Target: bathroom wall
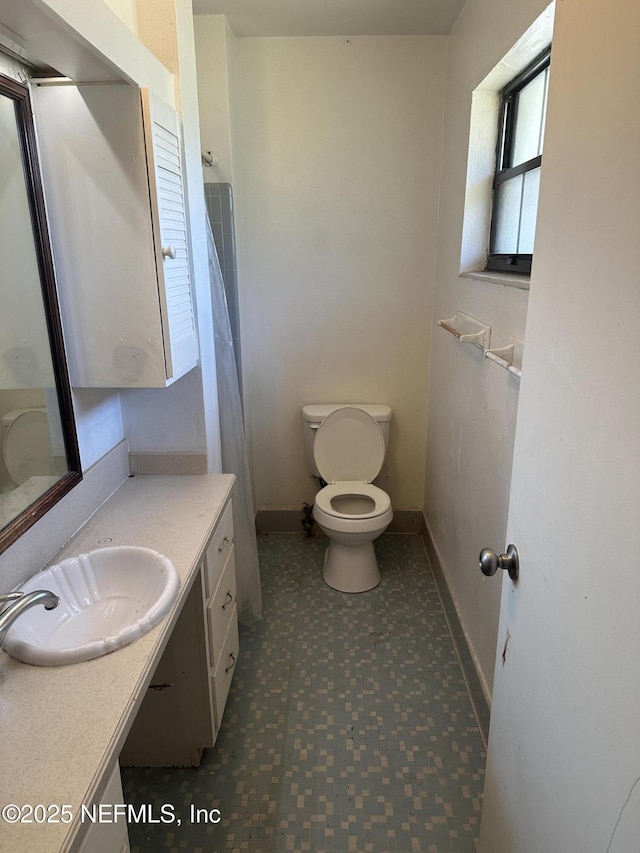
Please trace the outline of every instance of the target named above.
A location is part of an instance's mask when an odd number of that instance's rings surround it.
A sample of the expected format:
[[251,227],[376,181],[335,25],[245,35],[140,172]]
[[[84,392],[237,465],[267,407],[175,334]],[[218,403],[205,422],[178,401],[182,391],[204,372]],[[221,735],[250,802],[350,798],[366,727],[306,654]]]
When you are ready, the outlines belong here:
[[[435,264],[435,245],[446,44],[445,37],[365,38],[236,38],[226,33],[227,47],[236,62],[230,107],[233,156],[235,202],[240,213],[239,281],[246,424],[257,509],[298,508],[315,494],[303,453],[301,406],[308,402],[339,401],[387,402],[394,411],[388,462],[378,483],[388,489],[397,510],[422,507],[430,326]],[[219,107],[215,67],[206,61],[203,39],[199,35],[198,77],[205,149],[207,114]],[[196,33],[211,23],[196,16]]]
[[492,346],[507,346],[512,335],[525,337],[528,291],[460,277],[463,221],[469,143],[472,93],[548,5],[544,0],[468,0],[450,36],[439,218],[438,253],[432,347],[424,498],[425,516],[489,699],[492,687],[500,600],[500,579],[483,577],[478,568],[478,555],[481,547],[504,548],[505,541],[519,381],[482,357],[481,351],[461,344],[434,324],[461,311],[492,325]]

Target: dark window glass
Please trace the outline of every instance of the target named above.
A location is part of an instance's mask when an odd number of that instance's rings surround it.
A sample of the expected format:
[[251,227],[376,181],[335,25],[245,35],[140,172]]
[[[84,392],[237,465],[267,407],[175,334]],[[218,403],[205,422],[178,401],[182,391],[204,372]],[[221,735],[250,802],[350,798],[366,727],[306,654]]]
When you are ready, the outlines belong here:
[[501,92],[501,102],[496,174],[494,178],[492,224],[487,269],[523,273],[530,273],[533,253],[549,78],[550,52],[550,47]]

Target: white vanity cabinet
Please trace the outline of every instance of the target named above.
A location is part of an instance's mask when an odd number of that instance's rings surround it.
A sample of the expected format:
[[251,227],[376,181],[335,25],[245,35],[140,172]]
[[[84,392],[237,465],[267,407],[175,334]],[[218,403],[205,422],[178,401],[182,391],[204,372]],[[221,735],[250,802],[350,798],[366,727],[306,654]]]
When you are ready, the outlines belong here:
[[215,744],[239,653],[239,644],[233,535],[233,509],[230,501],[226,506],[208,544],[197,576],[155,672],[120,756],[120,763],[125,766],[198,766],[203,750]]
[[192,294],[179,121],[175,111],[148,91],[123,83],[72,85],[46,82],[33,87],[34,111],[72,387],[165,387],[195,366],[198,350]]
[[[0,799],[1,803],[60,805],[73,821],[4,823],[0,828],[0,849],[38,853],[119,853],[126,848],[126,827],[86,822],[82,809],[102,805],[106,811],[122,802],[116,761],[130,751],[142,766],[198,764],[203,749],[213,744],[219,729],[225,696],[234,667],[224,672],[238,655],[235,619],[233,521],[234,475],[138,475],[127,479],[55,557],[55,562],[102,547],[135,545],[159,551],[173,561],[180,579],[177,601],[160,624],[127,646],[91,661],[60,667],[29,667],[0,652],[0,676],[3,711],[0,744]],[[146,804],[157,819],[157,804]]]

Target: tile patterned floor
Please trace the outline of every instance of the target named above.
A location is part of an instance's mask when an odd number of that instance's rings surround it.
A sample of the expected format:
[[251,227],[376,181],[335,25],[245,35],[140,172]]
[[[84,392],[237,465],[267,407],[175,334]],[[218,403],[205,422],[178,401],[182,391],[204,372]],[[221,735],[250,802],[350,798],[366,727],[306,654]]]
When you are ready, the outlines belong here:
[[359,595],[342,594],[327,587],[320,576],[326,540],[278,533],[259,538],[264,610],[264,621],[241,631],[241,654],[216,748],[206,751],[200,768],[183,770],[122,770],[126,801],[133,804],[152,803],[220,810],[219,824],[185,823],[178,828],[153,825],[130,826],[131,851],[248,851],[266,853],[289,851],[380,853],[463,853],[476,850],[485,762],[484,747],[421,541],[417,536],[387,534],[375,542],[383,579],[378,589]]

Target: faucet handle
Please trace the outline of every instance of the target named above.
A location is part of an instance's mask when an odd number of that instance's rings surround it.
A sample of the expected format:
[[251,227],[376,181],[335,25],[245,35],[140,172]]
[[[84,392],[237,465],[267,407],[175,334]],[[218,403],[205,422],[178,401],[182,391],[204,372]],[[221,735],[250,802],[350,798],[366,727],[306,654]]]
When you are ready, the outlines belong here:
[[21,591],[16,591],[7,593],[3,594],[0,594],[0,609],[3,609],[2,605],[12,602],[19,599],[23,597],[24,593]]
[[60,601],[59,597],[51,591],[41,589],[26,593],[22,592],[15,592],[6,594],[0,597],[6,601],[12,601],[13,603],[3,609],[0,613],[0,648],[3,645],[6,635],[14,621],[19,617],[27,610],[36,605],[42,604],[46,610],[51,610],[57,607]]

